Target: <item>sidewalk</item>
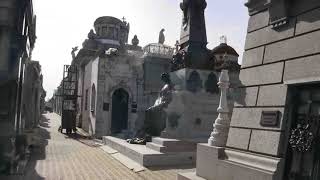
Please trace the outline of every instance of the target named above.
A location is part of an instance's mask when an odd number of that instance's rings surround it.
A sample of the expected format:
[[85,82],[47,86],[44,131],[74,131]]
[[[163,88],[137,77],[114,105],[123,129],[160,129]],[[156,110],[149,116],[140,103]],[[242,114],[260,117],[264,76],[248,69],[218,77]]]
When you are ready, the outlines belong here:
[[175,180],[178,172],[190,171],[192,167],[157,167],[146,169],[143,171],[136,173],[132,171],[101,149],[95,141],[87,138],[80,138],[83,136],[77,136],[78,138],[70,137],[64,134],[61,134],[58,130],[60,123],[60,116],[51,112],[50,114],[45,114],[41,124],[40,132],[41,139],[39,147],[34,148],[24,176],[0,177],[0,179],[17,180],[69,180],[149,180]]

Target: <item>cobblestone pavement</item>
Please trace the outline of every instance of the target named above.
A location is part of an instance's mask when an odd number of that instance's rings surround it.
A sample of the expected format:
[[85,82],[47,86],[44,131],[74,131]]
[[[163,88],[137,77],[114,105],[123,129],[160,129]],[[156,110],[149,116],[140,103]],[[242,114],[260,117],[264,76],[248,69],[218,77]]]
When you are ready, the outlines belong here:
[[39,132],[41,139],[39,147],[34,148],[31,158],[27,166],[25,175],[22,177],[20,176],[0,178],[0,179],[17,180],[40,180],[44,179],[49,180],[141,180],[175,180],[178,172],[190,171],[193,167],[153,167],[137,173],[130,170],[101,149],[91,140],[87,140],[82,138],[73,138],[58,132],[58,128],[60,124],[60,116],[51,112],[50,114],[45,114],[40,127]]

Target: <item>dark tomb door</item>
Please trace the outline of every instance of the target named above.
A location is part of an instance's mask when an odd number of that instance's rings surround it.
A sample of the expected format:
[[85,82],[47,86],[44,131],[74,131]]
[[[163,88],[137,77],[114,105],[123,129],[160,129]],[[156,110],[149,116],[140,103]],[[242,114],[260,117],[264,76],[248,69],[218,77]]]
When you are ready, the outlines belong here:
[[120,133],[121,131],[122,130],[127,129],[128,121],[128,100],[129,96],[127,92],[123,89],[118,89],[113,93],[112,100],[112,114],[111,129],[112,133]]
[[320,180],[320,143],[319,139],[320,135],[320,85],[313,85],[311,86],[301,86],[294,89],[294,93],[293,98],[295,102],[293,106],[291,120],[292,118],[291,131],[289,137],[289,142],[287,156],[286,171],[285,175],[287,180]]

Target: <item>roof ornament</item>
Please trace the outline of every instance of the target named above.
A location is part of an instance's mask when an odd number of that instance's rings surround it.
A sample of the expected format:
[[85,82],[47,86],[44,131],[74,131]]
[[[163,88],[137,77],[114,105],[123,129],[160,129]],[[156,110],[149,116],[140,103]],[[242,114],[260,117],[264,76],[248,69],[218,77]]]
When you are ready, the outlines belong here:
[[227,44],[227,36],[224,35],[220,37],[220,43],[223,44]]
[[132,42],[132,45],[137,46],[138,46],[139,42],[139,40],[137,36],[138,35],[134,35],[134,37],[131,42]]

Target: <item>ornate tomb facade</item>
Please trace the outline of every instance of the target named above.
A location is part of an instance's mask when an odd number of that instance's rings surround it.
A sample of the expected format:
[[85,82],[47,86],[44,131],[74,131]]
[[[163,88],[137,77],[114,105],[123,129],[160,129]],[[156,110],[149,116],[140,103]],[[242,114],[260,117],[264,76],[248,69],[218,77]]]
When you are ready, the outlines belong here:
[[97,19],[94,24],[95,30],[91,30],[88,35],[88,39],[85,40],[82,48],[74,58],[72,64],[76,65],[79,71],[78,90],[79,94],[78,105],[78,124],[85,130],[98,137],[107,135],[123,133],[127,136],[132,136],[143,127],[145,119],[145,111],[154,101],[162,84],[158,79],[162,73],[170,71],[170,62],[174,49],[164,44],[164,39],[159,43],[153,43],[149,44],[143,48],[138,45],[140,43],[136,35],[132,40],[132,44],[128,44],[129,24],[124,20],[120,20],[116,18],[108,16],[104,16]]

